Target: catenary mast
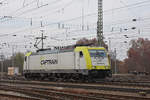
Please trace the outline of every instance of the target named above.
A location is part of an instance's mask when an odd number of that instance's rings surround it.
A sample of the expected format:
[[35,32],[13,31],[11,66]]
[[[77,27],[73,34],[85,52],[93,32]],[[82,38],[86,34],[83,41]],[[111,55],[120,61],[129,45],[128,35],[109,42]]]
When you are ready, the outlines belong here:
[[99,46],[103,46],[103,0],[98,0],[98,15],[97,28],[97,34],[98,44]]

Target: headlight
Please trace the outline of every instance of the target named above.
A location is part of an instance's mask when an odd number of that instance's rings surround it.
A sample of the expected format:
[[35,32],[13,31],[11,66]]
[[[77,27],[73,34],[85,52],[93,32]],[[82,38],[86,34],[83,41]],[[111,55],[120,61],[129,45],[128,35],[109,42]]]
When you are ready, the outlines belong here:
[[107,65],[106,68],[109,68]]
[[96,66],[91,66],[95,69],[96,69]]

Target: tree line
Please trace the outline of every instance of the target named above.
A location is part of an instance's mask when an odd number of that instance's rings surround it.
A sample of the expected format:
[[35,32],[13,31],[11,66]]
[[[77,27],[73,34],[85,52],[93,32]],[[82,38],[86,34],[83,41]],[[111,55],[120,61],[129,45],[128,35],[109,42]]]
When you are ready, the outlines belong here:
[[[0,72],[2,72],[2,69],[3,69],[3,72],[6,72],[7,73],[8,72],[8,67],[18,67],[19,68],[19,73],[22,73],[23,70],[24,54],[23,53],[19,52],[10,57],[10,58],[6,58],[6,59],[0,61]],[[3,68],[2,68],[3,67]]]

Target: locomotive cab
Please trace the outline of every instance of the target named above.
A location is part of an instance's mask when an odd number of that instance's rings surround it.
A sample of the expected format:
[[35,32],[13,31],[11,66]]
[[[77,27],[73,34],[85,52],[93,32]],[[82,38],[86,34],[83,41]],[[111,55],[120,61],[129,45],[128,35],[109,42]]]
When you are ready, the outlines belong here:
[[83,56],[86,62],[86,68],[88,71],[88,75],[91,77],[96,78],[100,78],[111,77],[112,75],[111,76],[110,60],[106,51],[105,48],[101,47],[100,48],[98,47],[77,47],[75,50],[75,52],[79,52],[79,53],[82,58]]

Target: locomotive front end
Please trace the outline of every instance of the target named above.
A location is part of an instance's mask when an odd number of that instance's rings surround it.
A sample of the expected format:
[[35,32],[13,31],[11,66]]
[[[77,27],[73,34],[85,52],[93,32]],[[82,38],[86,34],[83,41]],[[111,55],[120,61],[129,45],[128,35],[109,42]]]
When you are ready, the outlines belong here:
[[100,78],[111,77],[111,72],[110,63],[110,59],[108,57],[106,50],[103,48],[96,48],[92,49],[94,48],[89,48],[88,50],[91,61],[91,66],[89,67],[90,71],[89,69],[89,75],[95,78]]

